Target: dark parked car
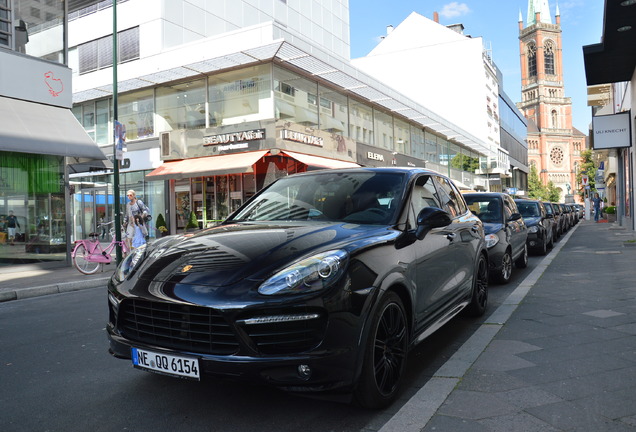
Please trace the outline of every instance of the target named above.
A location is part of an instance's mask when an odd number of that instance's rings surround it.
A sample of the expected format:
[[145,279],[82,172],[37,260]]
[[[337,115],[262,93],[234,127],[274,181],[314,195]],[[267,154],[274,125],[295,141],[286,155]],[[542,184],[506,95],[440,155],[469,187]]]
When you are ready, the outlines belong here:
[[544,200],[543,204],[546,211],[547,216],[553,219],[552,229],[553,231],[553,242],[559,239],[562,234],[561,227],[560,213],[556,210],[551,202],[545,202]]
[[131,359],[135,367],[164,374],[199,380],[211,375],[241,378],[296,392],[337,392],[350,395],[362,406],[375,408],[387,405],[397,397],[410,349],[461,311],[481,316],[488,305],[488,260],[482,222],[470,212],[459,191],[446,176],[422,169],[361,168],[309,172],[281,178],[262,190],[219,225],[193,233],[159,239],[143,250],[135,250],[122,261],[108,285],[110,353],[118,357]]
[[483,222],[486,235],[486,243],[488,250],[490,270],[490,276],[499,283],[506,283],[511,279],[513,262],[518,268],[524,268],[528,265],[527,232],[527,227],[512,198],[509,194],[492,192],[484,193],[480,192],[472,193],[463,193],[469,207]]
[[561,204],[552,202],[552,206],[555,212],[558,216],[560,226],[559,227],[561,235],[565,234],[569,230],[570,226],[569,223],[569,219],[562,208]]
[[545,207],[543,203],[537,200],[527,199],[515,199],[518,209],[521,214],[528,229],[527,245],[530,251],[535,252],[541,255],[545,255],[548,249],[553,248],[553,231],[554,219],[548,215]]

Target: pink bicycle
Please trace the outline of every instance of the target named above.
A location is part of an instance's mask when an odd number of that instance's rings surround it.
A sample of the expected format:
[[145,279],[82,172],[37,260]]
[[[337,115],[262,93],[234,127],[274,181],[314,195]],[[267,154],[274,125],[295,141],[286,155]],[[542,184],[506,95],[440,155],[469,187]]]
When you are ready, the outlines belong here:
[[[73,264],[81,273],[89,275],[97,272],[99,268],[106,264],[110,264],[112,261],[111,253],[119,243],[122,248],[122,255],[125,256],[128,252],[128,248],[124,240],[118,242],[115,237],[113,227],[110,231],[111,237],[111,241],[106,248],[102,248],[98,233],[89,233],[89,239],[75,240],[76,245],[73,250],[71,255]],[[100,224],[99,226],[107,225],[114,222]]]

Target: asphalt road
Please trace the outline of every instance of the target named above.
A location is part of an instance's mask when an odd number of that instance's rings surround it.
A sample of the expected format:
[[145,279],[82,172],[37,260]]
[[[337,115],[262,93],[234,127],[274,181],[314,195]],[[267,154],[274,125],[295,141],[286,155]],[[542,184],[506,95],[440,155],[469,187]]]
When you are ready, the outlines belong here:
[[[9,302],[0,303],[0,426],[2,432],[107,431],[208,431],[240,432],[261,431],[293,432],[330,431],[377,431],[477,329],[479,320],[457,317],[421,344],[410,354],[406,385],[400,400],[385,411],[370,411],[346,404],[291,395],[269,388],[224,380],[188,381],[152,374],[134,369],[128,361],[113,358],[107,353],[108,345],[105,329],[107,318],[106,296],[103,287]],[[528,269],[515,269],[511,284],[490,286],[490,314],[538,263],[541,257],[531,257]]]

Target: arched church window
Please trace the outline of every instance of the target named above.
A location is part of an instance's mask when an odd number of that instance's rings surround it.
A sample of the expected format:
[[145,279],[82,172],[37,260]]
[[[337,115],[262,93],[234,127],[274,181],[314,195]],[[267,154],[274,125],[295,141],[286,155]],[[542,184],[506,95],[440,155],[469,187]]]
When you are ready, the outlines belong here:
[[530,43],[527,47],[528,63],[528,73],[530,77],[536,77],[537,75],[536,49],[536,45],[534,43]]
[[544,53],[545,73],[549,75],[555,75],[554,52],[554,43],[551,41],[546,41],[544,49]]

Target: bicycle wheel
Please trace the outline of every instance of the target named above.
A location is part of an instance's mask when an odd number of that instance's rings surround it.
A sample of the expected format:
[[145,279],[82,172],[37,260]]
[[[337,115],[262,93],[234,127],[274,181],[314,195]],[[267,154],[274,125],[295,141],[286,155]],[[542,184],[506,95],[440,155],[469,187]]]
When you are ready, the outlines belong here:
[[85,245],[80,243],[76,247],[72,259],[73,263],[77,270],[84,274],[88,275],[96,273],[100,266],[100,263],[88,260],[91,254],[89,252],[86,248]]

